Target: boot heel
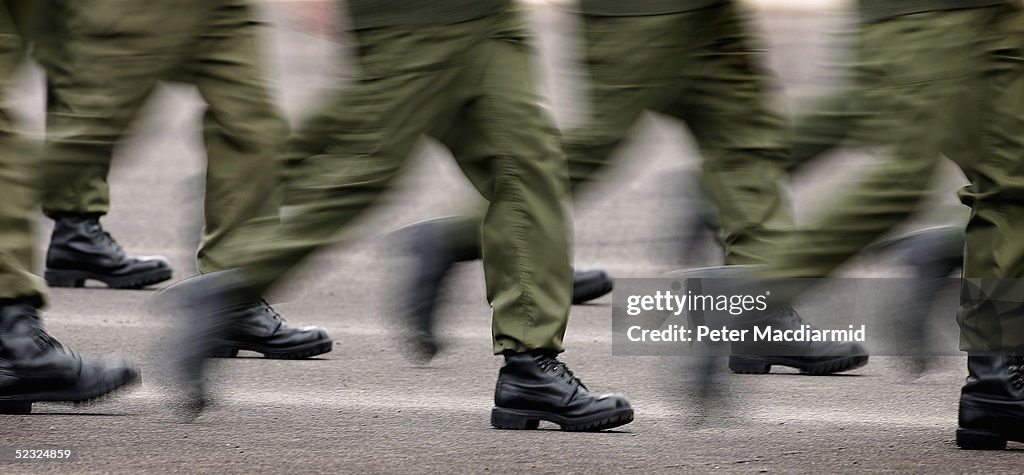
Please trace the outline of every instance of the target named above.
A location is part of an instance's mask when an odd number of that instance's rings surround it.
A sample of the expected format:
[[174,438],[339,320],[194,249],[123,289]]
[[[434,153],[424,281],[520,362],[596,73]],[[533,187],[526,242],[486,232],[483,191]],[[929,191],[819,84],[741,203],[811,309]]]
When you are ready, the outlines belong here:
[[539,419],[521,414],[513,411],[497,408],[492,408],[491,423],[493,427],[504,429],[537,429],[539,426]]
[[73,272],[61,271],[46,270],[44,276],[47,283],[50,287],[75,288],[83,287],[86,279]]
[[765,374],[769,373],[771,369],[771,365],[759,357],[730,355],[728,365],[729,369],[735,373],[744,374]]
[[11,415],[26,415],[31,413],[32,402],[24,401],[5,401],[0,403],[0,414]]
[[957,429],[956,436],[956,445],[962,449],[969,450],[1004,450],[1007,444],[1007,440],[997,432],[973,429],[962,429]]

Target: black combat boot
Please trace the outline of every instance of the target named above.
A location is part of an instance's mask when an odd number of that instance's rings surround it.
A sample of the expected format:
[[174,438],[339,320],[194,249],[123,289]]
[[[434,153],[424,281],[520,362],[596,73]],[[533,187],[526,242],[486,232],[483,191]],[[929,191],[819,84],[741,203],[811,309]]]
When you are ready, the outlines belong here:
[[87,279],[98,280],[113,288],[136,289],[168,280],[173,274],[166,258],[159,256],[128,256],[121,247],[102,227],[99,221],[100,215],[92,213],[61,213],[53,215],[54,227],[46,260],[45,280],[51,287],[82,287]]
[[492,410],[491,420],[492,426],[505,429],[537,429],[541,420],[557,423],[564,431],[599,431],[631,423],[634,415],[629,402],[624,396],[615,394],[592,394],[568,368],[552,354],[537,352],[508,354],[498,376],[495,393],[495,406]]
[[[733,372],[743,374],[764,374],[770,372],[772,365],[786,366],[796,368],[803,374],[816,375],[823,375],[852,370],[866,365],[868,361],[868,354],[865,348],[857,342],[811,341],[752,341],[748,338],[743,341],[732,343],[728,366]],[[789,305],[784,305],[755,323],[759,327],[771,326],[771,330],[798,330],[806,326],[814,328],[804,322],[797,312]]]
[[139,380],[140,373],[135,365],[127,361],[104,363],[83,358],[76,352],[64,346],[44,330],[37,312],[37,303],[25,301],[7,301],[0,304],[0,414],[27,414],[31,412],[32,402],[56,402],[87,403],[124,387]]
[[254,351],[262,354],[269,359],[304,359],[327,353],[332,350],[333,343],[324,329],[314,326],[292,327],[267,303],[262,300],[255,304],[235,310],[236,315],[231,317],[234,322],[233,328],[223,341],[223,345],[213,356],[218,357],[234,357],[238,355],[239,350]]
[[[401,312],[404,317],[407,344],[412,356],[420,362],[427,362],[437,354],[441,347],[435,332],[435,312],[445,281],[451,270],[458,263],[481,259],[480,249],[473,247],[459,247],[450,242],[451,232],[480,232],[474,229],[459,229],[472,226],[472,222],[456,218],[441,218],[414,224],[394,232],[417,262],[407,285],[408,290],[402,293]],[[584,303],[607,294],[613,289],[613,280],[603,270],[574,271],[573,304]]]
[[1000,450],[1006,447],[1007,441],[1024,442],[1024,354],[992,355],[970,354],[968,358],[968,370],[969,374],[963,387],[959,407],[959,428],[956,434],[956,443],[960,448],[972,450]]

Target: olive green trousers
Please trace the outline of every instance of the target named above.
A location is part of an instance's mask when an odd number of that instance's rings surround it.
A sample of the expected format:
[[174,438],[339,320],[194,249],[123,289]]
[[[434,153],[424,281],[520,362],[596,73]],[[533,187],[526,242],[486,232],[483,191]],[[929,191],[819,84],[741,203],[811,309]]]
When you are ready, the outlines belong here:
[[[680,13],[646,16],[583,16],[589,115],[582,125],[566,132],[562,143],[569,165],[570,182],[574,191],[591,180],[611,163],[614,153],[630,136],[644,111],[658,112],[681,120],[693,134],[702,155],[702,182],[718,212],[718,236],[724,250],[726,264],[762,264],[777,235],[776,229],[793,224],[789,208],[780,187],[788,159],[784,144],[787,121],[770,106],[768,75],[760,69],[762,51],[755,49],[741,10],[730,1],[714,7]],[[459,220],[450,220],[450,244],[460,256],[472,256],[479,243],[480,211],[471,209]],[[484,157],[491,151],[480,147],[474,151]]]
[[1024,241],[1018,238],[1024,230],[1024,39],[1024,15],[1015,7],[1006,6],[913,14],[862,26],[851,89],[824,101],[818,109],[794,122],[791,169],[798,167],[845,140],[876,148],[886,154],[883,162],[872,168],[854,187],[837,194],[826,212],[780,241],[779,252],[772,256],[769,273],[776,277],[819,277],[827,274],[918,210],[943,152],[960,166],[971,183],[960,192],[961,200],[972,209],[967,230],[962,303],[959,315],[962,349],[972,352],[1024,347],[1024,310],[1024,288],[1016,280],[1024,276]]
[[[32,272],[34,268],[34,213],[38,205],[39,196],[36,171],[38,167],[38,147],[19,133],[13,119],[7,112],[7,107],[0,107],[0,189],[3,193],[3,198],[0,202],[0,300],[31,298],[42,299],[45,294],[45,283]],[[27,52],[26,43],[23,33],[31,15],[30,2],[18,0],[6,0],[0,3],[0,93],[7,95]]]
[[240,257],[229,253],[231,236],[245,223],[259,217],[276,216],[278,203],[265,198],[277,192],[282,172],[277,158],[288,135],[288,125],[268,92],[259,44],[265,26],[258,22],[248,0],[48,0],[50,12],[45,23],[52,39],[37,43],[37,55],[48,74],[47,145],[45,151],[43,210],[50,215],[61,212],[106,213],[110,207],[107,179],[114,150],[160,81],[181,81],[193,84],[207,104],[203,120],[203,137],[207,159],[205,182],[205,225],[197,260],[201,273],[237,266]]
[[568,191],[567,166],[558,144],[558,134],[540,102],[535,86],[534,49],[519,13],[511,11],[452,25],[377,28],[355,31],[359,76],[353,85],[344,87],[325,99],[323,107],[300,127],[290,142],[285,161],[290,162],[281,224],[269,223],[242,234],[247,264],[237,272],[245,292],[263,292],[315,250],[338,239],[341,232],[381,197],[407,162],[416,143],[426,134],[448,146],[462,170],[489,204],[483,221],[482,246],[488,300],[493,308],[493,351],[561,350],[571,301],[571,274],[569,262],[569,217],[565,208]]

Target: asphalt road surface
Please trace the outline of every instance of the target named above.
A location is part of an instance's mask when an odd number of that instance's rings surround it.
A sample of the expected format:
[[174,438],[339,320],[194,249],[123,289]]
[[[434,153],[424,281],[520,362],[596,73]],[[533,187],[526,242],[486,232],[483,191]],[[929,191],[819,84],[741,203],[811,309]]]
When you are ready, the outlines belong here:
[[[1020,473],[1022,445],[998,453],[960,452],[953,443],[959,387],[965,373],[963,356],[935,357],[924,374],[914,374],[904,358],[874,356],[868,366],[843,376],[810,377],[789,373],[760,376],[720,375],[714,399],[694,397],[695,378],[678,359],[612,356],[610,296],[573,310],[563,359],[594,390],[626,392],[635,404],[636,422],[607,433],[564,433],[547,424],[538,431],[492,430],[488,421],[499,358],[490,355],[489,318],[479,264],[464,265],[455,273],[442,311],[446,351],[427,368],[408,363],[395,336],[394,308],[408,264],[386,232],[419,219],[457,212],[474,195],[444,151],[428,141],[395,191],[345,244],[322,253],[271,300],[292,323],[324,325],[336,341],[333,352],[308,362],[242,358],[218,362],[210,375],[218,403],[194,424],[182,423],[171,410],[174,394],[164,362],[172,327],[170,319],[147,308],[152,291],[117,291],[98,288],[53,290],[45,322],[55,335],[88,355],[123,353],[139,359],[145,383],[131,392],[87,408],[38,403],[31,416],[0,416],[0,473],[200,472],[332,473],[395,472],[445,473],[570,472],[620,473],[735,472],[1006,472]],[[578,267],[601,266],[620,277],[656,276],[681,264],[715,264],[714,248],[682,249],[679,220],[689,212],[671,170],[694,168],[699,163],[683,127],[653,116],[623,153],[623,159],[579,206],[576,219]],[[179,277],[190,275],[199,208],[197,181],[204,163],[198,127],[202,101],[188,86],[171,85],[161,90],[118,154],[111,182],[114,209],[103,222],[132,253],[168,255]],[[757,25],[768,49],[766,60],[780,81],[780,101],[791,108],[832,85],[841,53],[843,16],[831,11],[773,8],[757,10]],[[352,74],[345,61],[346,43],[304,34],[282,4],[265,7],[271,24],[266,42],[282,103],[294,120],[308,113],[329,85]],[[578,76],[570,65],[578,50],[572,18],[544,4],[533,10],[541,41],[546,89],[559,122],[570,126],[582,113]],[[870,153],[847,150],[798,178],[792,192],[798,214],[805,218],[825,205],[833,190],[873,159]],[[915,219],[915,225],[963,219],[950,191],[962,180],[949,168],[936,185],[935,212]],[[13,99],[32,130],[39,130],[41,98],[38,72],[29,72]],[[75,461],[14,462],[12,449],[71,448]],[[847,273],[887,272],[886,262],[857,262]],[[44,243],[49,224],[40,219],[40,243]],[[934,318],[953,318],[951,308]]]

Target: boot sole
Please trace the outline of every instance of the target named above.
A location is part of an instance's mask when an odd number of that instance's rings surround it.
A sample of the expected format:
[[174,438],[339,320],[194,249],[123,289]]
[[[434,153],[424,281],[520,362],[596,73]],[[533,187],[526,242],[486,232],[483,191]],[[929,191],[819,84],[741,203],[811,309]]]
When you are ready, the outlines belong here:
[[44,274],[45,280],[50,287],[69,288],[79,288],[85,285],[86,280],[95,280],[105,283],[108,287],[118,289],[140,289],[144,287],[166,281],[172,278],[172,270],[168,268],[159,268],[124,276],[111,276],[93,272],[73,270],[59,270],[47,269]]
[[869,359],[867,355],[837,357],[828,360],[809,362],[794,358],[780,357],[771,357],[736,355],[730,355],[728,365],[730,370],[739,374],[766,374],[770,372],[773,365],[785,366],[798,369],[801,374],[814,375],[825,375],[852,370],[866,365]]
[[0,415],[26,415],[31,413],[33,403],[38,402],[63,403],[71,404],[77,407],[88,406],[105,400],[119,393],[141,384],[141,372],[131,379],[103,386],[84,392],[74,389],[9,396],[0,396]]
[[1008,440],[1018,440],[995,431],[976,429],[967,429],[959,428],[956,432],[956,445],[962,449],[969,450],[1002,450],[1006,448]]
[[563,431],[582,432],[595,432],[621,426],[632,422],[634,418],[634,409],[621,409],[579,418],[567,418],[554,413],[539,411],[516,410],[493,407],[491,415],[491,426],[501,429],[526,430],[538,429],[541,420],[554,423],[560,426]]
[[614,286],[614,281],[608,278],[599,281],[573,288],[573,298],[572,303],[575,305],[585,303],[603,296],[611,292]]
[[304,359],[313,357],[331,352],[333,348],[333,341],[329,339],[307,343],[296,347],[283,349],[275,348],[269,348],[249,343],[234,342],[230,341],[224,343],[211,357],[216,358],[230,358],[237,357],[241,350],[256,352],[262,354],[265,359],[282,359],[287,360]]

